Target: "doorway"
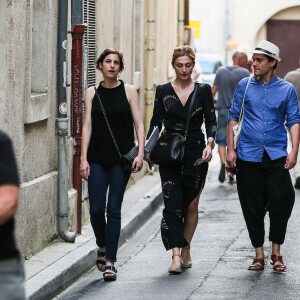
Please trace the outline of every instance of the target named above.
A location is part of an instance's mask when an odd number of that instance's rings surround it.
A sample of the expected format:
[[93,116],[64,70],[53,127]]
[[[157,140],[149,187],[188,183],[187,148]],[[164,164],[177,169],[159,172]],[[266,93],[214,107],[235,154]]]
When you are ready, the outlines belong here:
[[300,51],[300,20],[268,20],[267,23],[267,40],[275,44],[279,47],[280,51],[280,56],[282,59],[278,65],[276,71],[277,76],[283,78],[286,74],[286,73],[299,67]]

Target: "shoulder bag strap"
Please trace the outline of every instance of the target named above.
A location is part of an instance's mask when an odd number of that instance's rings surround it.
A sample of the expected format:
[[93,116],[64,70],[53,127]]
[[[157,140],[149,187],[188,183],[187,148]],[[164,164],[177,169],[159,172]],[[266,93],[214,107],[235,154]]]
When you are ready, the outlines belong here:
[[185,129],[184,133],[185,141],[186,139],[188,134],[188,130],[191,117],[191,113],[194,102],[198,87],[198,83],[195,82],[195,85],[193,93],[189,107],[188,112],[188,117],[186,121]]
[[249,76],[249,78],[247,82],[247,84],[245,89],[243,98],[242,105],[239,118],[239,122],[242,121],[242,120],[244,116],[244,103],[246,92],[247,90],[252,77],[253,76]]
[[121,159],[122,157],[122,155],[120,151],[114,136],[112,130],[108,121],[107,116],[102,103],[99,93],[97,91],[96,87],[94,87],[95,91],[95,93],[99,101],[100,107],[102,111],[108,128],[113,141],[116,149],[117,149],[118,154]]

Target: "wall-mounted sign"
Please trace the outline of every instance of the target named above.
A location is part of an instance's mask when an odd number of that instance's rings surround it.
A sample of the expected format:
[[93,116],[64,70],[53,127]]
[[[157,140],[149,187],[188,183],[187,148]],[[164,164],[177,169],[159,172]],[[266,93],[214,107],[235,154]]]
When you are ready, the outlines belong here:
[[60,113],[63,114],[67,114],[67,109],[68,111],[67,106],[67,102],[62,102],[61,104],[60,102],[59,109]]

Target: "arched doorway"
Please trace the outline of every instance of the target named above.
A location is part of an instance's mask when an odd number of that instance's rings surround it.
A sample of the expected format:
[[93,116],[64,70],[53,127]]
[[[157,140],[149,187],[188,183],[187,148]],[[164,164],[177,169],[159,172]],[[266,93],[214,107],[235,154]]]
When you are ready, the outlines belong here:
[[283,78],[287,72],[295,69],[299,67],[298,63],[300,58],[300,6],[296,6],[282,11],[278,13],[268,20],[266,24],[266,35],[268,40],[276,44],[280,49],[280,56],[282,57],[282,61],[278,65],[276,72],[278,76]]

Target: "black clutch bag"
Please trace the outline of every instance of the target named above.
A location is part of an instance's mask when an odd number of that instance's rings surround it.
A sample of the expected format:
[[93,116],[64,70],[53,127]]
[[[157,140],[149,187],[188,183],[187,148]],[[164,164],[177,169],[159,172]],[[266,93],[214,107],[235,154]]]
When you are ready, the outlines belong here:
[[[123,155],[123,159],[125,159],[130,166],[132,166],[134,159],[137,157],[139,149],[138,146],[134,146],[129,152]],[[148,155],[150,152],[145,146],[144,151],[144,156]],[[153,162],[151,161],[150,161],[148,162],[150,170],[153,166]],[[124,163],[123,164],[124,166]]]

